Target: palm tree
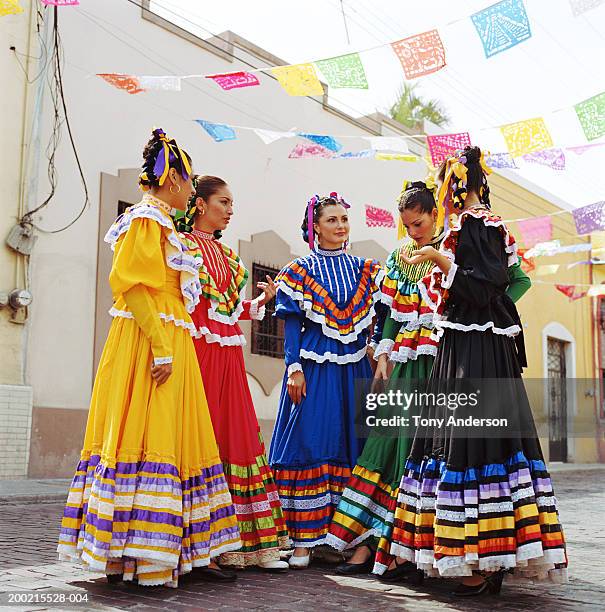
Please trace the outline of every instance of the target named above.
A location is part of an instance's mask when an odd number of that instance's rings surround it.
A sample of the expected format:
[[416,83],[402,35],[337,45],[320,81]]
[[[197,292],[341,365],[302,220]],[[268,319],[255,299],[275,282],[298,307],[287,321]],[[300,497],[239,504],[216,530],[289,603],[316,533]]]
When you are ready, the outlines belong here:
[[411,128],[416,128],[422,125],[423,120],[427,119],[438,126],[442,127],[450,121],[449,117],[446,111],[440,102],[434,99],[428,100],[424,99],[416,93],[417,83],[412,84],[408,82],[404,82],[398,94],[397,100],[391,107],[389,111],[391,118]]

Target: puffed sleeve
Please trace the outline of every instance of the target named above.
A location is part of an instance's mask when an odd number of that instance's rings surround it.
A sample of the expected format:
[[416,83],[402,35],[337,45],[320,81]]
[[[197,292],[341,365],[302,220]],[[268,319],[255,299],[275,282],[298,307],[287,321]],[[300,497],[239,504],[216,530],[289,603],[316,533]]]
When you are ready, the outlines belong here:
[[508,269],[508,256],[506,252],[502,235],[497,227],[486,226],[481,219],[470,217],[466,221],[460,231],[456,253],[456,259],[442,283],[442,287],[449,290],[451,297],[457,301],[470,303],[479,308],[487,306],[496,295],[502,293],[509,284]]
[[263,320],[265,315],[265,305],[259,307],[260,297],[253,300],[243,300],[242,303],[243,310],[238,320],[246,321],[244,320]]
[[166,282],[166,267],[161,237],[161,225],[150,219],[138,218],[133,220],[128,230],[116,243],[112,267],[109,280],[114,298],[123,297],[136,322],[150,342],[155,365],[172,362],[172,350],[164,327],[158,315],[155,303],[148,289],[160,289]]
[[509,285],[506,290],[507,294],[512,300],[515,303],[531,288],[531,280],[522,269],[520,263],[518,263],[508,268],[509,281]]

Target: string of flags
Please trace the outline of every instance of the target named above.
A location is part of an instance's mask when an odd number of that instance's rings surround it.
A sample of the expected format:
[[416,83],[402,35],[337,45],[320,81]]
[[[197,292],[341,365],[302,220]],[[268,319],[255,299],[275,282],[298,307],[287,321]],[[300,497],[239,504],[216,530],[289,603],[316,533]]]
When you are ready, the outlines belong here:
[[[288,131],[278,131],[246,126],[237,126],[211,122],[203,119],[196,119],[196,121],[216,143],[238,139],[236,130],[251,130],[266,144],[271,144],[283,138],[301,137],[311,141],[317,146],[306,144],[297,144],[289,155],[289,159],[316,158],[364,159],[369,158],[392,161],[414,162],[420,159],[409,151],[408,140],[426,140],[431,165],[436,167],[451,154],[472,143],[468,132],[431,135],[417,134],[394,136],[362,136],[356,135],[336,136]],[[519,169],[518,162],[534,163],[547,166],[555,170],[564,170],[566,166],[566,151],[570,151],[577,155],[583,155],[586,151],[605,146],[605,142],[559,148],[553,148],[525,153],[515,158],[511,152],[501,152],[487,155],[487,164],[494,169]],[[511,136],[509,144],[514,153],[537,147],[531,136],[519,134]],[[359,151],[343,151],[342,139],[363,139],[369,142],[370,147]]]

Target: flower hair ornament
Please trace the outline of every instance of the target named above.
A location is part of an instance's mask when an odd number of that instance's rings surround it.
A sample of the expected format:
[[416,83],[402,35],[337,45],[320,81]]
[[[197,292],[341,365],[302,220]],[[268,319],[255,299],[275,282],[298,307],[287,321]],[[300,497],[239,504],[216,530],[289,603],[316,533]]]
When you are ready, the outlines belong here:
[[[153,171],[153,175],[158,181],[159,186],[162,186],[167,178],[170,167],[170,162],[180,160],[182,168],[182,175],[185,180],[191,175],[192,170],[187,156],[178,145],[174,139],[169,139],[164,131],[160,128],[155,128],[153,133],[158,139],[162,146],[158,153],[154,163]],[[145,183],[151,182],[148,172],[144,170],[139,177],[139,186],[142,191],[149,191],[150,185]]]
[[[327,198],[321,198],[317,193],[308,201],[307,208],[307,222],[308,242],[310,250],[314,250],[315,243],[314,220],[315,212],[320,203]],[[330,192],[328,197],[344,207],[345,209],[349,209],[350,205],[345,201],[343,197],[336,192]]]

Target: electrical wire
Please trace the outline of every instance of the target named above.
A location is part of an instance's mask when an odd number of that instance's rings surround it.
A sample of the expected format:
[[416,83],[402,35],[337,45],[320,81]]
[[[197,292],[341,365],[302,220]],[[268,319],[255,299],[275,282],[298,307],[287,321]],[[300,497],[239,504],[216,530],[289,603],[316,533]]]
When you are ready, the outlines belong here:
[[[49,164],[49,178],[51,185],[50,195],[35,209],[26,213],[21,220],[22,223],[31,225],[41,232],[47,234],[55,234],[63,232],[74,225],[82,216],[90,204],[88,188],[70,123],[63,85],[62,66],[63,56],[61,39],[58,26],[58,7],[54,6],[53,35],[53,50],[54,70],[52,75],[54,90],[51,86],[51,96],[53,100],[54,112],[54,128],[51,136]],[[40,227],[32,221],[33,215],[47,206],[55,195],[57,184],[57,175],[54,161],[60,138],[60,129],[64,121],[66,126],[70,142],[84,191],[84,202],[79,212],[69,223],[58,229],[50,230]],[[60,110],[63,110],[63,118],[60,117]]]

